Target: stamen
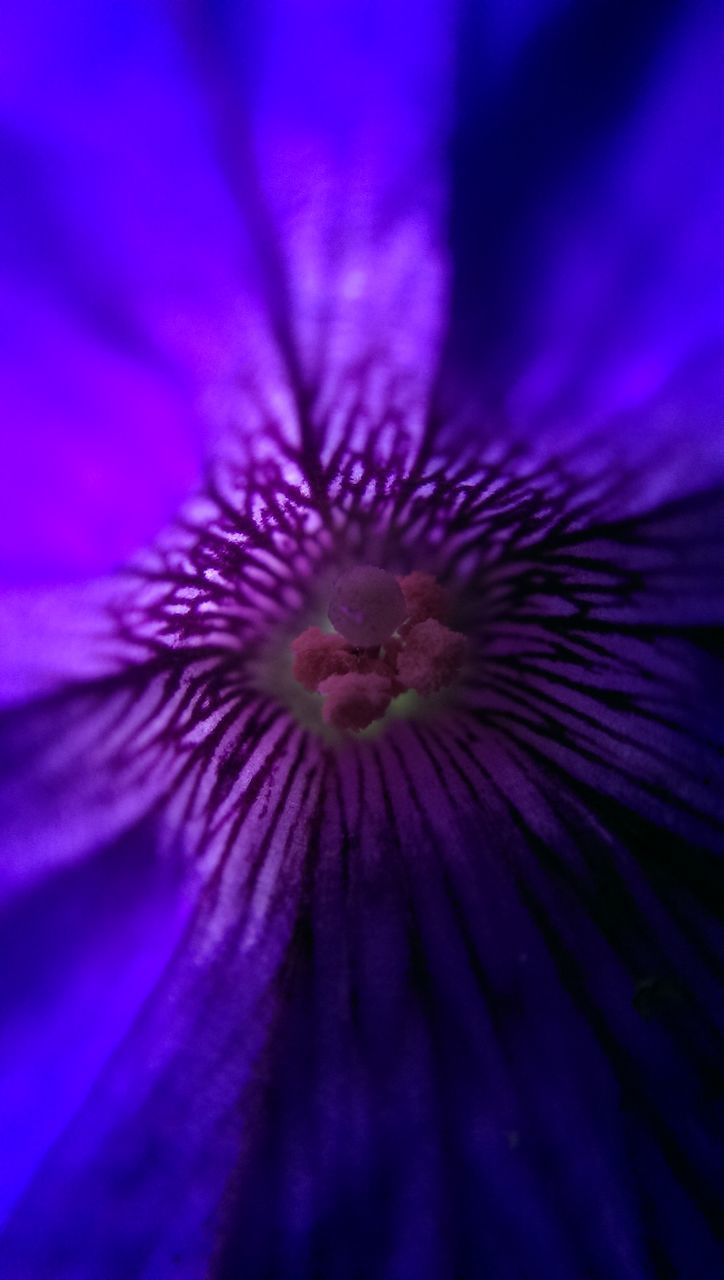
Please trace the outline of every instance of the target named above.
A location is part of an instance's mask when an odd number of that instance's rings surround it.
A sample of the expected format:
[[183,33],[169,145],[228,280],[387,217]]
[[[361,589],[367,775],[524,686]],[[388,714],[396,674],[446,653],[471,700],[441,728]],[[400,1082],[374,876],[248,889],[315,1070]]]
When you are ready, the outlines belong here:
[[357,659],[341,636],[322,632],[320,628],[312,626],[308,628],[293,640],[291,646],[293,654],[293,675],[308,691],[316,691],[323,680],[330,676],[357,670]]
[[445,627],[435,619],[430,618],[412,627],[397,661],[397,674],[402,684],[422,695],[428,695],[452,684],[460,670],[465,657],[467,643],[464,636]]
[[361,731],[383,716],[390,705],[392,694],[391,680],[377,674],[354,673],[330,676],[320,684],[319,690],[324,696],[322,714],[326,723],[339,730]]
[[431,574],[420,571],[414,571],[398,580],[402,591],[407,611],[407,627],[430,618],[445,622],[449,614],[449,597],[447,592]]
[[468,644],[463,635],[448,628],[439,619],[449,614],[449,596],[432,575],[416,571],[400,579],[374,566],[359,566],[338,577],[329,609],[329,618],[340,634],[325,633],[318,627],[309,627],[292,641],[293,673],[297,681],[310,691],[316,691],[323,695],[322,716],[326,724],[341,731],[361,731],[385,715],[393,699],[412,692],[426,696],[452,684],[460,672]]

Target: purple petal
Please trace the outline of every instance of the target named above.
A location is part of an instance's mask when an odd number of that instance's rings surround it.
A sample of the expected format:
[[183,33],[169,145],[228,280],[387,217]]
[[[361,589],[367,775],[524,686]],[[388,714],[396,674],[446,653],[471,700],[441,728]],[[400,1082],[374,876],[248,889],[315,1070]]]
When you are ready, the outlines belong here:
[[[271,7],[258,27],[258,81],[236,74],[244,54],[233,9],[183,6],[181,63],[198,76],[199,105],[257,254],[257,296],[244,309],[246,352],[228,415],[243,428],[202,495],[137,564],[116,609],[116,666],[93,671],[83,650],[71,653],[75,683],[59,690],[13,674],[9,694],[42,693],[35,703],[6,710],[1,726],[8,822],[0,832],[8,893],[35,886],[8,929],[33,986],[37,971],[17,939],[58,927],[52,873],[118,838],[121,886],[133,861],[122,833],[153,809],[155,838],[184,873],[183,903],[198,904],[170,965],[160,972],[184,913],[173,893],[139,909],[139,966],[126,965],[129,992],[63,1061],[64,1093],[25,1134],[8,1186],[13,1196],[32,1175],[0,1246],[1,1267],[14,1280],[89,1280],[389,1276],[639,1280],[644,1275],[715,1276],[715,1087],[721,1002],[715,980],[722,838],[722,507],[718,439],[720,365],[692,353],[667,322],[655,333],[656,377],[639,377],[659,294],[615,293],[634,308],[625,352],[602,323],[601,361],[532,393],[517,359],[529,332],[566,345],[545,299],[511,342],[500,290],[488,291],[499,349],[460,345],[459,317],[470,325],[479,286],[512,261],[521,219],[470,270],[472,303],[456,279],[450,352],[457,396],[470,350],[478,394],[475,422],[438,425],[430,404],[445,274],[438,236],[440,119],[432,105],[444,82],[444,30],[429,15],[399,10],[322,6],[318,18]],[[462,685],[418,718],[392,720],[378,738],[330,744],[285,682],[282,657],[336,569],[358,559],[399,571],[431,569],[452,593],[473,654]],[[602,130],[608,89],[618,112],[629,105],[646,66],[654,102],[662,49],[648,5],[623,31],[596,13],[554,10],[551,72],[521,28],[494,32],[494,92],[532,58],[545,82],[567,65],[582,29],[589,54],[603,22],[617,60],[592,87],[582,119]],[[108,881],[82,865],[62,873],[102,917]],[[531,174],[494,191],[491,225],[504,233]],[[87,1010],[95,989],[86,952],[68,983],[69,1011]],[[645,173],[652,140],[644,109],[626,175]],[[46,1049],[12,1024],[32,1079]],[[563,132],[555,175],[582,145],[578,121]],[[577,341],[587,350],[588,294],[575,284]],[[125,311],[110,308],[107,326],[139,355]],[[123,930],[106,941],[88,930],[107,975]],[[709,335],[710,309],[690,312],[694,347]],[[682,45],[671,92],[690,82],[689,45]],[[512,137],[536,114],[511,106]],[[156,949],[146,931],[169,901]],[[611,238],[616,251],[630,229],[626,209]],[[340,94],[351,72],[373,92]]]
[[[0,1244],[0,1256],[9,1275],[14,1270],[57,1279],[96,1276],[117,1280],[132,1275],[196,1277],[204,1271],[213,1245],[217,1208],[239,1156],[269,1030],[281,1012],[280,971],[294,923],[301,884],[300,867],[307,814],[317,795],[307,767],[283,776],[279,793],[271,787],[263,752],[251,770],[243,826],[228,822],[207,852],[213,863],[205,890],[172,964],[86,1103],[44,1165]],[[296,750],[295,761],[303,766],[305,752]],[[39,1220],[45,1223],[42,1241],[36,1231]],[[87,1223],[80,1232],[79,1209]]]
[[3,978],[0,993],[3,1032],[0,1047],[0,1124],[3,1158],[0,1174],[0,1221],[4,1221],[47,1151],[84,1101],[97,1076],[132,1023],[149,990],[153,988],[178,937],[183,919],[183,900],[169,861],[160,862],[154,847],[152,831],[142,826],[126,834],[85,863],[52,879],[0,914],[0,945],[3,956]]
[[91,574],[114,566],[160,529],[197,478],[204,447],[198,401],[201,380],[224,362],[239,282],[233,214],[212,159],[171,25],[147,6],[127,6],[122,15],[82,2],[64,6],[62,15],[51,5],[16,7],[3,35],[3,85],[0,101],[4,179],[0,215],[3,341],[2,392],[6,437],[3,456],[1,569],[5,578],[49,580]]
[[[383,400],[408,416],[410,432],[421,433],[424,394],[434,373],[444,304],[445,264],[441,233],[444,127],[439,108],[449,80],[450,23],[437,9],[350,2],[303,7],[274,2],[241,30],[234,6],[182,5],[190,63],[195,64],[229,186],[254,245],[258,284],[269,326],[261,352],[245,341],[242,366],[245,376],[283,407],[282,428],[302,434],[305,448],[314,451],[323,419],[328,449],[351,434],[349,401],[372,399],[366,418]],[[255,321],[249,304],[244,313],[253,333]],[[236,409],[248,431],[248,411]],[[253,48],[253,75],[249,70],[249,48]]]
[[[463,721],[441,733],[404,729],[395,740],[353,755],[319,794],[320,772],[284,770],[246,824],[177,966],[92,1098],[41,1173],[5,1239],[6,1260],[40,1278],[197,1275],[218,1231],[214,1276],[385,1274],[437,1276],[480,1268],[492,1276],[524,1275],[538,1263],[557,1276],[639,1277],[656,1264],[656,1248],[704,1273],[715,1264],[711,1183],[715,1161],[706,1084],[716,1060],[705,1003],[714,986],[705,951],[680,916],[683,892],[694,893],[701,924],[701,892],[713,888],[702,855],[655,830],[656,859],[635,857],[616,835],[626,811],[608,810],[606,831],[575,786],[561,778],[553,805],[548,779],[499,732],[474,739]],[[261,808],[280,856],[264,874],[264,924],[247,898],[256,878],[247,860]],[[643,1017],[636,994],[654,975],[665,992]],[[310,841],[301,863],[299,837]]]
[[[655,902],[633,858],[606,835],[564,787],[552,812],[535,790],[536,770],[527,765],[522,789],[503,741],[493,738],[473,762],[464,742],[410,734],[359,761],[331,800],[310,875],[309,904],[300,928],[290,1006],[279,1036],[254,1140],[225,1218],[227,1232],[213,1276],[393,1274],[427,1277],[458,1274],[640,1277],[655,1269],[657,1256],[648,1252],[652,1234],[686,1275],[716,1270],[711,1186],[717,1150],[707,1128],[712,1108],[690,1086],[698,1071],[704,1083],[716,1060],[711,1030],[687,997],[652,1023],[643,1021],[632,1002],[638,974],[680,963],[685,940]],[[647,1178],[655,1167],[673,1220],[664,1226]],[[696,1000],[711,977],[696,959],[690,973]],[[546,823],[546,856],[532,825]]]
[[451,234],[455,268],[449,362],[451,380],[470,384],[498,418],[529,434],[573,421],[581,433],[653,397],[689,358],[720,342],[724,328],[724,255],[717,229],[724,211],[724,184],[716,161],[724,118],[724,100],[717,56],[722,36],[721,11],[717,5],[693,4],[683,18],[674,5],[615,5],[566,6],[554,12],[502,78],[484,77],[487,39],[483,18],[471,22],[460,65]]
[[134,825],[165,797],[169,782],[168,761],[160,742],[167,716],[171,721],[183,704],[184,692],[174,671],[152,662],[56,688],[28,704],[10,705],[0,713],[0,902],[65,865],[84,859]]
[[43,694],[54,692],[70,683],[83,681],[110,674],[117,670],[117,643],[112,622],[112,606],[119,593],[118,581],[105,578],[94,583],[42,589],[22,587],[0,593],[0,707],[27,702]]
[[[352,452],[322,479],[335,494],[332,523],[321,538],[318,500],[281,457],[262,472],[224,470],[206,500],[141,566],[121,619],[130,662],[153,654],[167,698],[149,739],[124,723],[143,777],[155,768],[165,780],[165,826],[182,832],[201,903],[172,969],[94,1092],[39,1172],[8,1228],[5,1254],[16,1271],[59,1280],[197,1275],[208,1265],[217,1277],[362,1274],[522,1276],[541,1268],[557,1277],[638,1280],[666,1259],[685,1273],[715,1273],[713,1095],[718,1005],[715,921],[724,815],[721,804],[721,497],[714,493],[622,517],[617,492],[636,481],[608,475],[587,489],[576,469],[499,452],[491,461],[426,462],[400,474]],[[470,674],[448,705],[420,721],[397,721],[379,738],[332,749],[258,673],[350,537],[364,561],[373,547],[395,567],[410,568],[424,546],[457,602],[476,653]]]
[[[33,330],[23,335],[16,329],[12,360],[3,365],[2,394],[11,425],[5,444],[0,498],[4,512],[0,550],[0,574],[12,586],[72,579],[117,567],[171,518],[181,498],[197,478],[201,455],[200,436],[178,393],[153,376],[101,348],[85,335],[74,341],[62,323],[44,323],[37,306],[26,317]],[[37,362],[39,343],[51,354],[40,380]]]

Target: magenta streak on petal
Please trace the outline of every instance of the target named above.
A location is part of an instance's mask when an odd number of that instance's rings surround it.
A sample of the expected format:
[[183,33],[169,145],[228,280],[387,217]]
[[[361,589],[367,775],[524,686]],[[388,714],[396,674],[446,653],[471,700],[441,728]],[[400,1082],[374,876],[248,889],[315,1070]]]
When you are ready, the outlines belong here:
[[233,212],[211,157],[171,27],[159,12],[131,4],[115,14],[83,1],[64,6],[62,15],[49,5],[17,7],[3,32],[0,98],[0,146],[5,177],[0,195],[0,321],[4,353],[1,394],[4,408],[0,574],[13,580],[60,580],[110,570],[160,530],[198,477],[208,437],[200,423],[200,388],[225,369],[241,274]]
[[[120,357],[81,330],[71,328],[62,313],[48,312],[38,301],[29,309],[22,299],[14,299],[14,326],[0,374],[0,393],[12,427],[4,441],[0,493],[4,516],[0,536],[0,576],[10,584],[76,579],[115,569],[168,521],[200,471],[201,445],[198,428],[180,391],[139,364]],[[45,352],[41,377],[37,366],[40,348]]]

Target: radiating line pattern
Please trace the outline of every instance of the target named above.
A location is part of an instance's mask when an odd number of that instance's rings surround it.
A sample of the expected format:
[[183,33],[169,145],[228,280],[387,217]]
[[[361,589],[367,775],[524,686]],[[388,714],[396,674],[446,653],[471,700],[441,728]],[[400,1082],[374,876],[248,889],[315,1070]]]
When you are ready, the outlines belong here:
[[[263,457],[250,439],[222,463],[176,524],[126,575],[111,609],[115,671],[49,696],[33,718],[6,714],[3,743],[60,787],[93,756],[82,806],[108,807],[107,839],[131,818],[116,797],[134,794],[176,852],[180,847],[197,885],[197,904],[173,963],[95,1090],[41,1172],[9,1230],[11,1256],[54,1278],[202,1275],[204,1251],[213,1252],[213,1277],[571,1277],[712,1276],[717,1208],[714,1112],[721,1028],[716,1026],[724,717],[720,601],[724,494],[710,491],[631,515],[635,477],[579,468],[576,455],[535,462],[520,446],[449,447],[434,421],[416,444],[383,420],[360,448],[315,444],[314,462],[267,427]],[[434,571],[454,595],[457,626],[471,637],[472,655],[460,687],[416,718],[394,718],[376,738],[329,742],[274,681],[275,666],[336,565],[357,560]],[[69,1200],[85,1193],[98,1223],[79,1253],[65,1232],[62,1182]],[[63,740],[48,747],[42,732],[54,701],[64,717]],[[37,1215],[50,1225],[42,1249],[32,1242]]]

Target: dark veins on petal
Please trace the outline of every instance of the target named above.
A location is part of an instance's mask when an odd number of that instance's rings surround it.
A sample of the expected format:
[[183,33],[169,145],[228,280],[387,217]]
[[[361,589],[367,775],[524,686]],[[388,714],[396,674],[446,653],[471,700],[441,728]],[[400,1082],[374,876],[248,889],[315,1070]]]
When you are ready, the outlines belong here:
[[[262,449],[227,459],[168,535],[135,566],[115,613],[120,671],[97,687],[116,689],[116,720],[102,729],[112,769],[155,784],[155,804],[169,830],[180,833],[199,876],[199,907],[182,947],[196,959],[193,976],[178,958],[125,1054],[147,1054],[169,1002],[183,1013],[123,1121],[90,1171],[77,1172],[72,1136],[53,1158],[103,1200],[119,1167],[146,1209],[88,1245],[104,1276],[144,1273],[163,1233],[170,1259],[187,1256],[192,1231],[214,1232],[216,1277],[362,1276],[617,1277],[714,1275],[716,1147],[711,1121],[720,1049],[716,991],[724,692],[715,587],[722,570],[723,493],[706,493],[626,517],[638,479],[571,454],[543,463],[520,448],[464,444],[431,425],[418,446],[384,421],[358,448],[318,441],[313,459],[270,427]],[[318,615],[333,572],[356,562],[433,573],[449,592],[471,656],[458,686],[365,739],[321,733],[313,694],[299,703],[287,678],[289,640]],[[207,1142],[218,1154],[198,1174],[188,1214],[188,1153]]]
[[[660,1204],[646,1181],[673,1178],[696,1212],[714,1218],[712,1147],[704,1119],[716,1061],[713,913],[722,890],[713,855],[721,846],[720,774],[724,702],[714,598],[721,563],[722,493],[702,494],[636,517],[615,515],[637,478],[584,467],[575,455],[542,465],[517,448],[440,453],[433,428],[416,454],[402,431],[393,430],[381,460],[382,428],[360,449],[320,447],[313,464],[279,437],[274,457],[229,461],[169,537],[138,568],[139,583],[119,615],[122,635],[145,663],[165,662],[167,711],[154,717],[145,760],[164,749],[176,759],[168,789],[174,816],[190,830],[208,878],[206,911],[280,893],[289,874],[302,877],[290,947],[302,1042],[317,1022],[322,1046],[341,1034],[326,1027],[325,1000],[344,1009],[373,1077],[358,1086],[368,1101],[392,1069],[382,1050],[387,1004],[396,999],[435,1053],[484,1007],[503,1057],[516,1058],[515,992],[471,903],[504,879],[500,902],[511,896],[552,971],[541,987],[542,1014],[555,1025],[559,1000],[569,1001],[615,1080],[625,1124],[648,1240],[661,1239]],[[320,607],[319,589],[339,566],[372,562],[397,572],[432,571],[453,595],[456,622],[473,644],[463,684],[429,710],[393,721],[372,741],[325,741],[313,711],[294,702],[284,672],[289,639]],[[308,1221],[327,1212],[311,1187],[373,1160],[369,1149],[331,1157],[331,1170],[295,1153],[294,1125],[272,1120],[259,1136],[261,1168],[241,1178],[242,1225],[220,1252],[219,1275],[278,1254],[279,1275],[298,1253],[294,1232],[276,1243],[274,1196],[285,1204],[284,1176],[309,1182]],[[304,1096],[326,1098],[325,1072],[346,1074],[331,1043],[306,1084],[282,1084],[302,1052],[292,1021],[272,1088],[271,1116],[305,1109]],[[410,993],[385,996],[359,933],[378,893],[387,927],[400,932],[388,961],[413,977]],[[350,1185],[348,1207],[321,1248],[332,1250],[320,1273],[336,1274],[364,1225]],[[295,786],[306,847],[293,864],[272,856]],[[627,1274],[619,1257],[596,1262],[597,1226],[575,1228],[591,1274]],[[415,1207],[380,1210],[379,1266],[393,1245],[382,1225],[387,1215],[396,1232]],[[461,1118],[439,1116],[439,1159],[465,1166],[460,1152],[445,1153],[442,1130],[454,1147]],[[477,1256],[473,1212],[461,1192],[457,1238]],[[456,1055],[430,1067],[429,1089],[438,1071],[450,1107]],[[532,1098],[511,1111],[510,1133],[534,1127]],[[682,1099],[687,1057],[697,1063],[701,1091]],[[552,1153],[547,1135],[533,1161],[541,1178]],[[546,1242],[561,1262],[570,1244]],[[337,973],[325,948],[342,948]],[[280,1105],[276,1089],[293,1091]]]

